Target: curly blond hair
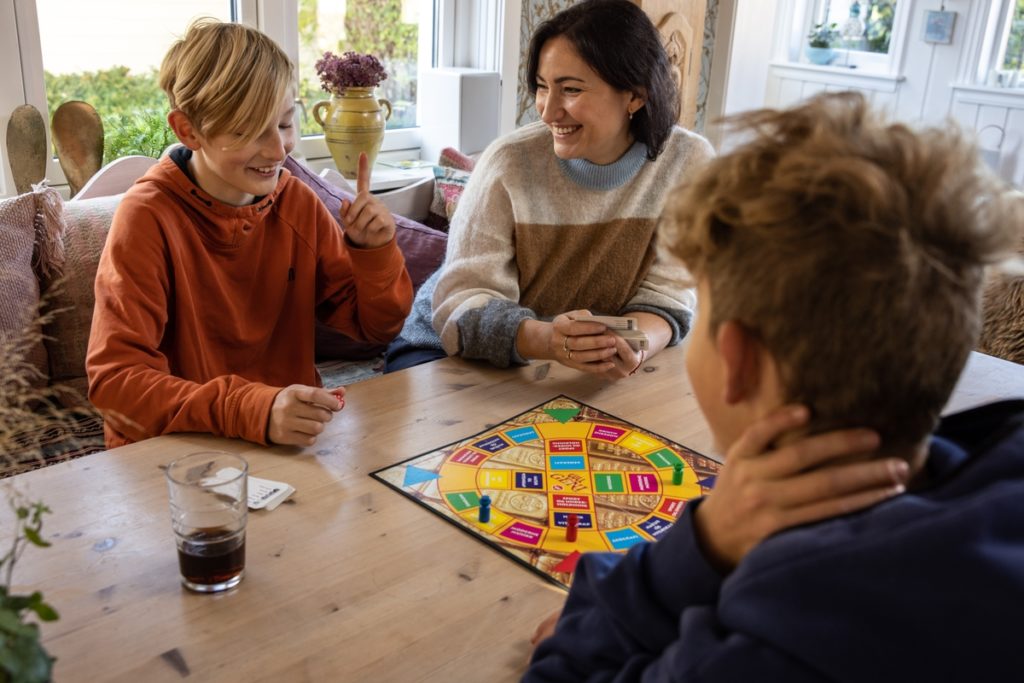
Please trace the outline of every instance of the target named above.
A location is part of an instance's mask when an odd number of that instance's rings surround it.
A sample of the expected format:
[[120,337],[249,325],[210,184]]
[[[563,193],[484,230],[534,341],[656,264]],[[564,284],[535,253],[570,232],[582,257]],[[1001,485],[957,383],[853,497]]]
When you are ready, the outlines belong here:
[[1022,219],[1022,200],[979,165],[974,145],[952,127],[915,132],[901,124],[887,124],[873,114],[859,93],[829,93],[786,111],[762,110],[734,117],[729,123],[748,137],[740,148],[714,160],[677,189],[665,208],[662,243],[685,263],[697,279],[707,283],[712,303],[711,331],[724,321],[735,320],[761,340],[778,364],[787,400],[805,403],[812,408],[812,431],[822,431],[842,426],[863,426],[878,429],[887,447],[899,448],[918,443],[933,429],[979,334],[979,298],[985,267],[1010,254]]
[[161,64],[159,84],[168,97],[171,108],[181,110],[201,134],[209,137],[225,133],[237,133],[241,137],[232,147],[244,145],[256,138],[278,116],[281,102],[296,85],[294,65],[285,53],[272,39],[255,29],[243,25],[206,18],[195,21],[188,29],[185,36],[172,45]]

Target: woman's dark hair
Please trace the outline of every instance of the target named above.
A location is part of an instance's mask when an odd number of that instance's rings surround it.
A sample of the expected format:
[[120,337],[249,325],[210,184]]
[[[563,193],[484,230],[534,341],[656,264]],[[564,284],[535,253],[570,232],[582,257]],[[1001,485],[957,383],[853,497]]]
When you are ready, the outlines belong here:
[[657,30],[643,11],[629,0],[585,0],[557,14],[537,28],[530,42],[527,79],[530,93],[536,96],[540,51],[551,38],[563,36],[570,42],[583,60],[607,83],[618,90],[647,95],[645,104],[630,120],[630,129],[634,138],[647,144],[649,158],[653,160],[660,154],[674,124],[678,120],[680,105],[676,86],[671,76],[668,59]]

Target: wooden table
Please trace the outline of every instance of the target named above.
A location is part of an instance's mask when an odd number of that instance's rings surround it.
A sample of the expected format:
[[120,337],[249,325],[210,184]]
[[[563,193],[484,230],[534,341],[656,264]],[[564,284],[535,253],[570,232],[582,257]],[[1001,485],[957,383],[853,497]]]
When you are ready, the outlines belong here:
[[[636,377],[611,384],[544,362],[516,370],[499,370],[451,359],[350,386],[345,409],[312,449],[261,448],[245,442],[192,434],[161,437],[15,477],[10,483],[33,499],[43,499],[54,511],[43,528],[53,547],[28,550],[17,567],[16,588],[39,590],[61,613],[61,620],[43,626],[44,645],[57,659],[55,681],[271,681],[514,681],[522,674],[529,652],[528,637],[539,620],[562,603],[563,592],[368,476],[371,471],[465,437],[563,393],[711,455],[711,439],[684,376],[681,348],[661,353]],[[238,589],[222,595],[193,595],[180,586],[162,467],[181,454],[215,448],[245,455],[255,476],[286,481],[296,487],[293,503],[249,514],[246,578]],[[951,405],[957,409],[1009,395],[1024,396],[1024,367],[975,354]],[[10,534],[10,514],[2,527]]]

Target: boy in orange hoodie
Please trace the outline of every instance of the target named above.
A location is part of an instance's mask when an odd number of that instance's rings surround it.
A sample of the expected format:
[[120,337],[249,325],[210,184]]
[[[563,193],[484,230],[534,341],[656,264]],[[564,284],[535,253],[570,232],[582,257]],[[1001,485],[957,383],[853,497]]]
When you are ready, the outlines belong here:
[[323,390],[314,363],[314,325],[317,318],[356,339],[385,344],[398,334],[411,305],[412,285],[395,238],[395,223],[387,208],[369,193],[367,161],[361,157],[357,197],[341,208],[342,233],[315,193],[281,166],[297,140],[293,126],[294,68],[286,54],[267,36],[239,24],[199,21],[170,49],[161,67],[160,83],[171,104],[168,122],[182,144],[128,190],[115,215],[97,273],[96,300],[87,359],[90,400],[104,413],[108,448],[170,432],[205,432],[267,444],[311,445],[343,403],[343,389]]

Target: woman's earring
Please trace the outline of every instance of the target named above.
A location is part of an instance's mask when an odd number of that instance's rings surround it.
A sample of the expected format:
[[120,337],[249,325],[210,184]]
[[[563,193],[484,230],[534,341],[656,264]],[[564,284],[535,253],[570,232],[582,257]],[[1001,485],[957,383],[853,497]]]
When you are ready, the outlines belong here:
[[629,111],[628,114],[628,119],[631,121],[633,118],[635,112],[631,111]]

